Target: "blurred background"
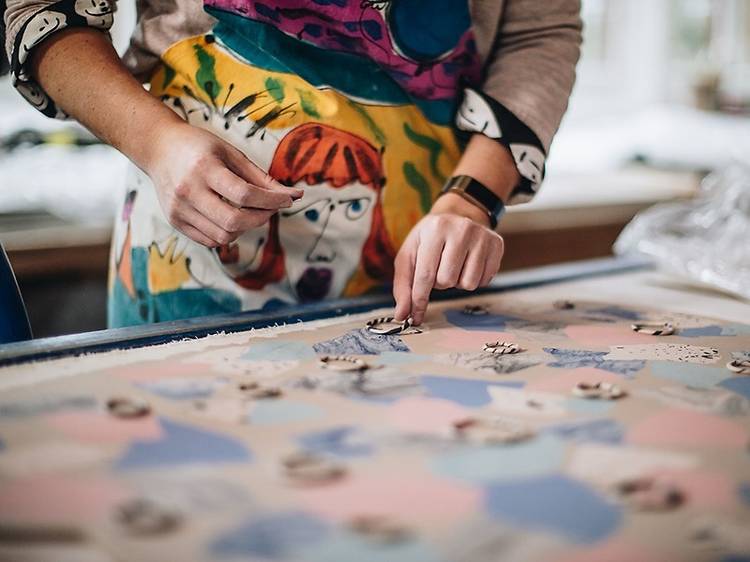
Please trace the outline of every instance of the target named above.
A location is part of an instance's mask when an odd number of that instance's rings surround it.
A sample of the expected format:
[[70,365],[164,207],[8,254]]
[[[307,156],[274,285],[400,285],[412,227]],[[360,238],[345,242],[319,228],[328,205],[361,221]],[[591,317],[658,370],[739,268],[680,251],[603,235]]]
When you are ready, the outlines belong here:
[[[535,202],[510,209],[500,228],[506,239],[505,270],[609,255],[617,235],[636,213],[659,202],[694,198],[704,174],[727,166],[733,160],[750,161],[750,0],[583,0],[584,42],[577,82],[568,112],[550,153],[545,184]],[[24,103],[6,78],[0,78],[0,237],[18,277],[36,338],[105,328],[106,278],[110,232],[116,202],[122,195],[125,159],[111,148],[99,144],[77,125],[45,119]],[[119,0],[113,36],[118,51],[124,52],[135,19],[135,0]]]

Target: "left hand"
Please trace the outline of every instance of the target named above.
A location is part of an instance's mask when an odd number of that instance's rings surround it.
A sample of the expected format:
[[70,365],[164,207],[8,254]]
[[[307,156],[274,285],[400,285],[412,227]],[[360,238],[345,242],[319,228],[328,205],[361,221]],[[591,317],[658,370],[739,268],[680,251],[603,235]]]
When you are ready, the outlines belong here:
[[484,213],[455,194],[446,194],[437,201],[432,211],[413,228],[396,256],[393,294],[396,301],[395,317],[399,321],[411,316],[416,326],[423,321],[430,295],[432,289],[458,288],[471,291],[488,284],[494,275],[498,272],[504,249],[503,237],[488,228],[489,220]]

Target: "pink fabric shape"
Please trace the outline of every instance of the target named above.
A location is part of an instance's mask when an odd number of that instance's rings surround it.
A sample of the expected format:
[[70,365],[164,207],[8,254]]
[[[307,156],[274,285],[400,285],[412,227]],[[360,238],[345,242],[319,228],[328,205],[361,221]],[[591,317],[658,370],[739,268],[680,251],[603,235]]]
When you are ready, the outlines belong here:
[[387,418],[390,423],[401,431],[409,433],[447,435],[451,432],[455,421],[466,417],[471,414],[469,410],[449,400],[433,398],[416,397],[399,400],[388,409]]
[[745,447],[748,440],[748,431],[736,423],[711,415],[680,409],[668,409],[651,416],[637,424],[628,432],[628,441],[637,445],[674,446],[725,448]]
[[479,508],[481,494],[479,489],[453,481],[440,479],[427,474],[405,475],[386,474],[382,476],[353,475],[336,484],[299,490],[299,497],[308,510],[322,517],[335,521],[345,521],[353,517],[364,515],[389,517],[400,521],[441,522],[452,522],[475,513]]
[[583,367],[569,370],[560,373],[556,373],[549,376],[542,376],[536,377],[527,384],[525,390],[529,391],[570,393],[573,387],[580,382],[592,384],[598,382],[604,382],[613,383],[623,386],[623,377],[610,372],[590,367]]
[[144,441],[155,441],[162,438],[163,432],[158,420],[153,416],[146,416],[141,418],[125,419],[115,417],[106,413],[88,412],[61,412],[63,413],[49,415],[44,418],[49,425],[71,439],[78,441],[90,443],[117,444],[126,444],[133,440]]
[[0,485],[0,521],[11,522],[59,524],[90,521],[109,516],[113,506],[127,498],[129,494],[117,481],[100,477],[83,476],[79,477],[45,475],[6,482]]

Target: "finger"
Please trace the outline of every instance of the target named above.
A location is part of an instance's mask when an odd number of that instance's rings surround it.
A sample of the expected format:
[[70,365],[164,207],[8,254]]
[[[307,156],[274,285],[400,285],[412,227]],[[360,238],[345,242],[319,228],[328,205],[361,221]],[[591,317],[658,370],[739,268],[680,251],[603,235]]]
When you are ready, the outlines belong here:
[[394,266],[395,267],[393,293],[396,305],[394,316],[397,321],[403,321],[409,316],[411,309],[411,294],[415,263],[409,240],[408,239],[397,255]]
[[457,285],[459,288],[470,291],[474,290],[480,285],[486,266],[487,258],[486,243],[481,243],[473,248],[472,248],[467,257]]
[[207,236],[197,229],[190,225],[182,222],[177,228],[181,232],[190,239],[206,247],[212,248],[220,246],[218,242]]
[[193,207],[217,226],[223,230],[232,233],[244,232],[265,224],[276,211],[259,209],[237,209],[219,198],[214,192],[206,189],[196,190],[192,201]]
[[289,195],[293,199],[301,198],[304,193],[302,189],[288,187],[275,180],[272,176],[249,160],[244,154],[236,150],[230,150],[228,156],[229,164],[233,172],[246,182],[265,189]]
[[448,242],[443,249],[435,281],[435,288],[440,289],[448,289],[456,286],[462,270],[463,265],[469,250],[469,246],[461,242]]
[[292,203],[291,190],[287,188],[282,188],[286,191],[272,190],[254,185],[243,180],[226,167],[218,167],[209,173],[207,178],[209,186],[216,192],[239,207],[248,207],[262,209],[276,210],[290,207]]
[[428,304],[430,293],[433,288],[445,241],[441,238],[430,237],[426,240],[422,238],[417,249],[411,298],[412,304],[411,315],[416,325],[421,324]]
[[218,226],[198,210],[194,208],[190,208],[183,211],[184,223],[200,232],[206,237],[216,242],[216,245],[225,245],[231,243],[239,237],[240,233],[232,232],[226,230]]

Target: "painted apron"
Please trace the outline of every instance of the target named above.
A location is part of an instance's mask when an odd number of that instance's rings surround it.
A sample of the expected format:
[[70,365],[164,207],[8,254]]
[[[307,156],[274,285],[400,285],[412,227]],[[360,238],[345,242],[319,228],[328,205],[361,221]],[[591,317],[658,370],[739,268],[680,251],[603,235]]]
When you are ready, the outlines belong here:
[[[194,126],[208,129],[233,145],[284,185],[304,188],[304,197],[259,228],[247,232],[235,243],[211,251],[175,231],[164,218],[150,179],[133,166],[129,174],[127,193],[116,222],[110,274],[109,322],[112,327],[169,320],[362,294],[392,282],[394,255],[412,227],[427,213],[461,154],[451,127],[462,86],[480,83],[481,65],[474,42],[466,0],[395,0],[387,1],[331,0],[261,2],[246,0],[209,0],[204,7],[219,21],[211,33],[180,41],[163,53],[163,64],[151,80],[151,92]],[[452,17],[435,18],[437,12]]]

